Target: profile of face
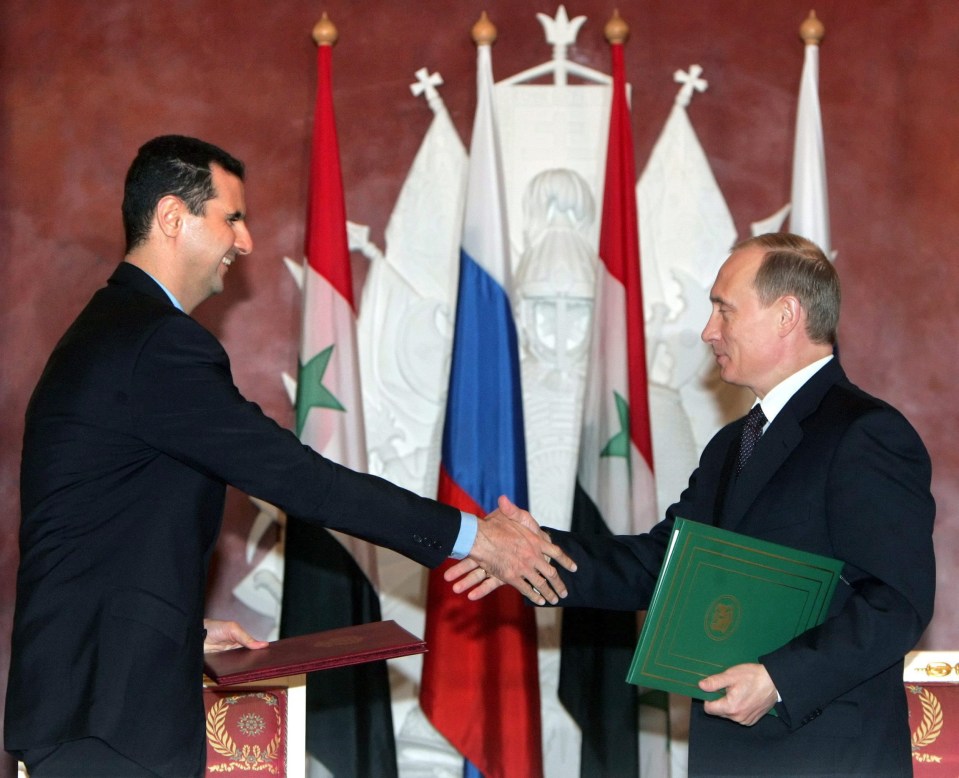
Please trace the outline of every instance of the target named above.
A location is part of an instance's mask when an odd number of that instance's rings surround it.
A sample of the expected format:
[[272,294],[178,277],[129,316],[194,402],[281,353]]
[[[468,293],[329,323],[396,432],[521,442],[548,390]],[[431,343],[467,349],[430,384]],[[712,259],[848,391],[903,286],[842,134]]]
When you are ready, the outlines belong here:
[[713,350],[723,381],[751,389],[761,399],[779,380],[776,369],[781,358],[783,345],[780,335],[781,310],[775,303],[764,308],[752,283],[766,251],[760,246],[749,246],[733,253],[721,267],[710,293],[712,310],[701,337]]
[[216,195],[205,202],[202,214],[194,215],[184,209],[179,248],[184,265],[185,278],[195,304],[223,291],[225,275],[237,256],[249,254],[254,246],[245,219],[246,211],[244,185],[242,180],[215,164],[211,164],[212,180]]

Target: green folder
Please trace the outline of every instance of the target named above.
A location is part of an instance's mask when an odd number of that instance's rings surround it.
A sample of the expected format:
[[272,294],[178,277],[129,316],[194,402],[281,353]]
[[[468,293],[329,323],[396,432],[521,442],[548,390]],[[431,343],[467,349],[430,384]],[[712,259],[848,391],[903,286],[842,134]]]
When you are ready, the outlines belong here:
[[740,663],[756,662],[759,657],[776,649],[803,632],[824,622],[842,567],[841,561],[680,518],[676,519],[666,555],[627,677],[630,683],[705,700],[719,699],[723,692],[705,693],[697,685],[700,680]]

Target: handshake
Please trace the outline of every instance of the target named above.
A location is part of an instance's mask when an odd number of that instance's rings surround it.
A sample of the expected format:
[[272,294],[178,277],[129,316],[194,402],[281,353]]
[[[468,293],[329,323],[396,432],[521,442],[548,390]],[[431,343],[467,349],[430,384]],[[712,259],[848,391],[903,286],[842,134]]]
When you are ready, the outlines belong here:
[[[470,600],[479,600],[506,583],[513,586],[536,605],[555,604],[568,593],[552,562],[556,562],[573,573],[577,566],[560,547],[553,544],[528,511],[518,508],[506,496],[500,496],[498,509],[479,521],[477,535],[469,555],[446,570],[444,579],[453,583],[453,591],[458,594],[465,592]],[[203,651],[214,652],[243,646],[256,649],[266,647],[269,643],[256,640],[235,621],[203,620],[207,633]]]
[[529,512],[516,507],[506,496],[500,496],[497,509],[478,522],[478,533],[469,554],[444,572],[445,580],[453,583],[453,591],[459,594],[467,591],[469,600],[479,600],[504,584],[510,584],[536,605],[556,604],[567,595],[566,587],[552,563],[556,562],[569,571],[574,572],[577,564],[560,548],[554,545]]

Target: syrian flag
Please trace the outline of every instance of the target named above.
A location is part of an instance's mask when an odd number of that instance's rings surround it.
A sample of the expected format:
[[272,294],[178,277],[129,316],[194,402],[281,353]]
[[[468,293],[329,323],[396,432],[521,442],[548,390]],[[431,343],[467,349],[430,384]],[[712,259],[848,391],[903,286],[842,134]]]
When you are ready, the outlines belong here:
[[[510,263],[499,147],[493,112],[491,50],[492,34],[478,45],[478,93],[468,177],[450,382],[443,438],[439,499],[469,513],[484,515],[496,508],[498,496],[503,492],[524,508],[528,503],[517,334],[510,301]],[[504,586],[478,603],[453,595],[442,575],[448,564],[430,572],[427,600],[426,640],[431,649],[424,659],[420,700],[423,711],[441,734],[468,760],[467,773],[477,771],[487,778],[536,778],[542,775],[541,722],[535,613],[514,589]]]
[[[332,49],[336,31],[325,16],[313,32],[318,44],[317,71],[318,80],[310,171],[303,294],[303,316],[296,400],[296,430],[301,440],[328,458],[360,472],[367,468],[358,362],[356,354],[356,320],[350,266],[341,170],[332,99]],[[287,526],[281,634],[282,638],[382,619],[375,585],[375,554],[372,545],[288,516]],[[386,663],[371,663],[307,676],[307,753],[335,776],[363,775],[396,776],[396,763]]]
[[805,55],[798,100],[793,165],[791,202],[790,231],[814,241],[831,259],[830,231],[824,143],[818,87],[819,75],[819,44],[823,36],[823,26],[812,10],[800,30],[805,42]]
[[[649,415],[635,187],[636,179],[629,108],[627,102],[623,47],[626,34],[611,36],[612,21],[606,30],[611,43],[613,87],[600,238],[600,265],[595,299],[590,360],[571,527],[573,532],[591,534],[631,534],[651,526],[656,514]],[[567,608],[563,615],[559,698],[582,730],[580,774],[584,776],[638,776],[638,742],[639,720],[637,689],[625,680],[638,635],[636,613]],[[616,14],[613,21],[625,26]]]

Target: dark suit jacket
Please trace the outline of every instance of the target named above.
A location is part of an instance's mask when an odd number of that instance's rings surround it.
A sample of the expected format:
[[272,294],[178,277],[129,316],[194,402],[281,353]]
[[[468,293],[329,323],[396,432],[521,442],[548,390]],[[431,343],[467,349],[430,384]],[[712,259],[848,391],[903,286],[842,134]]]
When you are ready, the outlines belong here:
[[171,304],[161,288],[138,268],[122,262],[105,288],[97,292],[54,350],[28,406],[21,473],[21,552],[5,720],[5,747],[15,753],[86,736],[98,737],[128,757],[166,777],[202,774],[205,746],[201,692],[204,593],[208,563],[218,534],[227,483],[300,517],[390,547],[423,564],[435,566],[448,556],[460,527],[459,512],[367,475],[357,474],[318,455],[244,399],[234,385],[227,356],[214,336]]
[[562,573],[570,592],[563,605],[636,610],[647,608],[675,516],[718,525],[760,538],[840,559],[846,564],[827,622],[761,659],[782,697],[778,717],[768,716],[751,728],[705,714],[701,702],[693,701],[689,748],[691,776],[758,775],[912,776],[910,740],[901,663],[932,617],[935,577],[932,531],[935,508],[930,492],[931,464],[921,440],[899,412],[850,384],[836,359],[817,372],[792,398],[770,424],[738,478],[733,463],[743,419],[722,428],[707,445],[686,489],[662,522],[645,535],[612,538],[588,537],[550,530],[553,540],[578,562],[577,574]]

